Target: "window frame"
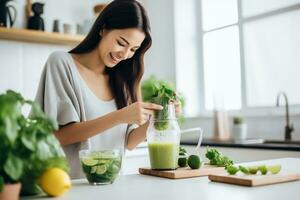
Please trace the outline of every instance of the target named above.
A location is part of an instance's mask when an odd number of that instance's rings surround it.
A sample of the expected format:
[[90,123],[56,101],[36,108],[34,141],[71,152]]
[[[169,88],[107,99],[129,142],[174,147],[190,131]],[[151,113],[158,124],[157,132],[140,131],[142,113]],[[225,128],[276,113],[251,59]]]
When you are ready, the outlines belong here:
[[[204,34],[215,31],[234,26],[238,26],[239,38],[240,53],[241,89],[241,110],[228,110],[229,116],[238,115],[242,115],[247,117],[264,116],[281,116],[285,112],[284,103],[285,102],[281,102],[280,108],[276,108],[276,96],[274,96],[274,106],[263,106],[251,107],[247,105],[247,90],[246,86],[245,61],[245,57],[244,34],[243,25],[249,22],[255,21],[289,12],[296,10],[300,10],[300,3],[290,6],[277,9],[254,15],[247,17],[242,17],[242,0],[237,0],[237,4],[238,18],[237,23],[233,23],[225,26],[223,26],[208,30],[203,30],[203,17],[201,12],[197,12],[197,30],[199,34],[198,43],[199,66],[198,75],[200,84],[199,89],[199,98],[200,96],[199,109],[200,113],[196,116],[187,116],[187,118],[204,117],[212,117],[213,115],[212,110],[207,110],[205,107],[204,74],[204,62],[203,64],[204,57],[203,40]],[[300,104],[294,104],[289,106],[290,110],[290,116],[300,116]],[[202,11],[202,0],[198,1],[195,1],[195,9]]]

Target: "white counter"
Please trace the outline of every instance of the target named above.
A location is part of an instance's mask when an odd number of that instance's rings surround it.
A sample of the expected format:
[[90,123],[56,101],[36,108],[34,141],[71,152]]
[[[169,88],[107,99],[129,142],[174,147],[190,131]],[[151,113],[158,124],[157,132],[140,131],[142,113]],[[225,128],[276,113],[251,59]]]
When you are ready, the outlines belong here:
[[[86,180],[77,180],[73,181],[73,186],[70,191],[58,198],[34,198],[30,197],[22,198],[20,199],[36,199],[45,200],[49,199],[74,200],[119,200],[123,199],[130,200],[182,200],[186,199],[191,200],[214,200],[218,199],[223,200],[257,200],[261,199],[266,200],[278,200],[282,199],[295,200],[300,200],[300,181],[284,183],[272,185],[256,187],[246,187],[220,183],[210,182],[207,177],[201,177],[195,178],[174,180],[137,174],[130,175],[121,175],[112,185],[98,186],[92,186],[88,184]],[[281,163],[283,171],[296,171],[300,173],[300,158],[285,158],[266,161],[266,164],[270,163]]]

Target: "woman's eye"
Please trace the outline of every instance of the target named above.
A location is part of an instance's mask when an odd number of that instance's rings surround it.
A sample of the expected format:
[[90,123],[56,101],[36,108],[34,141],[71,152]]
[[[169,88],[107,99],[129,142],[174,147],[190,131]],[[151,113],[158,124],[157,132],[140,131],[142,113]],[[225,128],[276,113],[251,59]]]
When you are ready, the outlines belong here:
[[131,52],[136,52],[137,49],[131,49]]
[[125,46],[125,45],[118,41],[117,40],[118,45],[119,45],[123,47]]

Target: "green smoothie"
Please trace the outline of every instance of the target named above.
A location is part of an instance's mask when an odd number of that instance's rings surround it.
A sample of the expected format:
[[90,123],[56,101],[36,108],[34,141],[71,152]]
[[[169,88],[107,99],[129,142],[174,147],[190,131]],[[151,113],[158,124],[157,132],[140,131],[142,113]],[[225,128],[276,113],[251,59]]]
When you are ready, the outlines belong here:
[[177,167],[179,151],[179,144],[177,143],[157,142],[153,143],[149,143],[148,146],[151,168],[154,169],[176,169]]

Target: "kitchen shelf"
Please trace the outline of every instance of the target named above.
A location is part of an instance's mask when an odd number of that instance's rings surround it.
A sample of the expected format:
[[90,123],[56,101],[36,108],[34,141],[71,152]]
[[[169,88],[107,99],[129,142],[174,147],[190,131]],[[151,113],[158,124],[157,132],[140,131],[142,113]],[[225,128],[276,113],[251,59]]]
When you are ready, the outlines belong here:
[[7,28],[0,27],[0,39],[4,39],[9,40],[27,42],[38,43],[53,44],[74,45],[79,44],[84,38],[84,36],[80,35],[74,35],[59,33],[55,33],[47,32],[32,30],[23,29]]

